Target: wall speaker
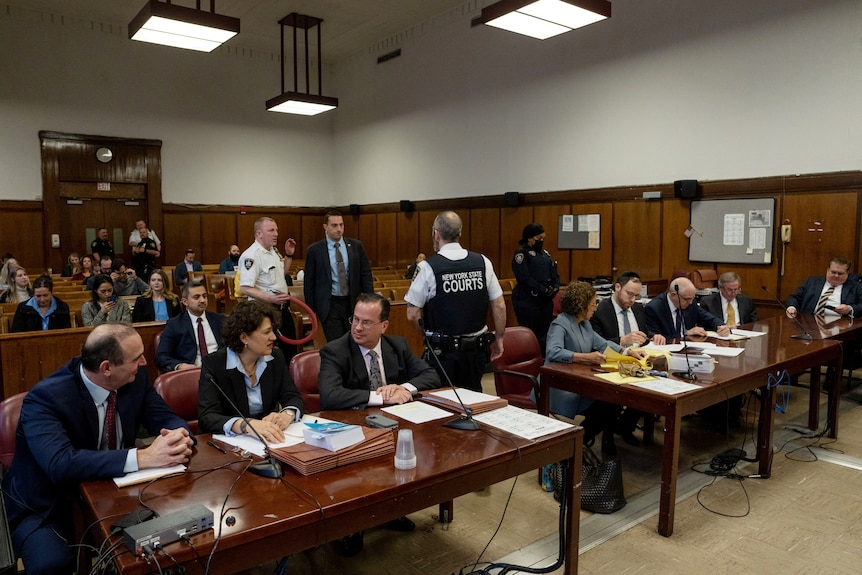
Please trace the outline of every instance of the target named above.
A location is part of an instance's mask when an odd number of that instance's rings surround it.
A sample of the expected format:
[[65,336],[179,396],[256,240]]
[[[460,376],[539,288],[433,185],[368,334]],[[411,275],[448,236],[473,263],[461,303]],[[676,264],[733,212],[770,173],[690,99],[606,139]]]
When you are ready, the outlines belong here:
[[697,180],[678,180],[674,182],[674,197],[676,198],[691,199],[696,197],[697,184]]
[[414,211],[414,206],[412,201],[408,200],[400,200],[400,211],[407,213],[410,213]]
[[512,191],[504,193],[506,205],[509,207],[517,207],[519,204],[519,192],[515,191]]
[[360,206],[357,204],[350,204],[349,207],[350,214],[356,216],[360,214]]

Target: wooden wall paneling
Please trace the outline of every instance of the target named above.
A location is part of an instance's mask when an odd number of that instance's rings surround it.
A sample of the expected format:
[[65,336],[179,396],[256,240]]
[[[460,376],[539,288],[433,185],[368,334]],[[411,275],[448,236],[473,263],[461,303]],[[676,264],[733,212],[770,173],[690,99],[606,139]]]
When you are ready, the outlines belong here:
[[[421,229],[419,223],[420,219],[417,211],[408,213],[399,211],[396,216],[396,240],[397,248],[395,266],[406,273],[406,268],[415,261],[416,256],[421,250],[419,250]],[[429,254],[426,251],[426,258]]]
[[[0,253],[12,253],[16,260],[31,273],[38,273],[43,271],[48,267],[53,267],[59,272],[61,260],[56,265],[45,259],[45,234],[36,232],[43,229],[43,211],[41,202],[11,201],[0,201],[0,230],[2,230],[2,240],[0,240]],[[46,260],[49,265],[45,265]]]
[[[544,243],[545,248],[557,262],[561,285],[566,285],[571,279],[571,251],[558,249],[558,242],[559,237],[558,228],[559,216],[568,212],[569,207],[566,203],[561,205],[544,205],[533,208],[532,218],[517,228],[517,236],[513,245],[517,246],[525,225],[532,222],[541,224],[545,229],[546,236]],[[511,257],[510,255],[508,277],[513,277],[514,275],[511,269]],[[512,248],[513,255],[516,248]]]
[[[161,155],[161,142],[156,142],[147,146],[146,155],[146,176],[147,212],[146,221],[149,228],[159,234],[164,232]],[[162,265],[168,265],[165,261],[164,246],[157,261]],[[159,235],[160,240],[163,240],[164,235]]]
[[[65,141],[62,145],[62,158],[59,175],[61,181],[70,181],[128,183],[132,182],[141,183],[146,183],[148,170],[147,161],[147,146],[136,144],[127,144],[118,142],[105,144],[101,142],[75,142]],[[110,162],[105,163],[99,162],[96,158],[96,150],[104,145],[113,151],[113,157]]]
[[775,258],[772,265],[718,264],[716,271],[719,276],[723,273],[732,271],[740,275],[740,287],[745,294],[759,301],[772,303],[774,299],[761,289],[761,286],[765,286],[774,293],[778,294],[777,279],[780,268],[777,258]]
[[[60,143],[55,141],[48,141],[42,140],[41,145],[42,194],[42,210],[40,226],[30,230],[38,229],[43,231],[39,234],[29,234],[22,236],[30,240],[38,236],[40,247],[38,258],[43,267],[62,268],[63,262],[63,256],[56,250],[49,249],[50,243],[49,239],[51,233],[61,233],[62,225],[63,204],[59,196],[59,179]],[[9,228],[4,228],[4,232]]]
[[792,226],[792,236],[786,250],[785,274],[780,280],[780,296],[783,301],[809,276],[825,274],[830,259],[835,256],[853,257],[858,251],[859,231],[856,227],[858,207],[858,193],[854,191],[786,195],[784,199],[784,218],[789,219]]
[[[237,219],[234,214],[226,213],[209,213],[201,215],[202,233],[197,255],[197,259],[205,264],[218,264],[227,256],[230,245],[237,242]],[[241,250],[246,249],[241,246]]]
[[395,218],[390,214],[377,214],[371,213],[358,216],[344,215],[346,227],[345,236],[355,238],[362,242],[371,266],[388,265],[384,263],[394,259],[395,247],[392,240],[395,232]]
[[160,236],[162,240],[162,255],[166,266],[176,265],[184,259],[186,249],[191,248],[196,249],[196,256],[199,261],[202,251],[202,235],[201,214],[197,212],[189,212],[185,213],[169,213],[164,215],[165,233],[164,237]]
[[[284,243],[288,238],[292,238],[297,242],[296,251],[294,255],[296,259],[303,259],[306,246],[302,245],[302,218],[300,214],[292,214],[288,213],[282,215],[281,219],[277,220],[279,227],[279,250],[283,255]],[[253,240],[253,221],[248,230],[251,240]],[[245,230],[238,230],[238,233],[245,233]],[[241,246],[241,249],[246,249]]]
[[579,277],[591,277],[612,275],[613,229],[613,205],[609,202],[601,203],[586,203],[569,206],[569,213],[576,215],[589,214],[599,214],[601,218],[600,239],[600,250],[580,249],[570,250],[571,262],[570,279],[575,281]]
[[319,214],[307,215],[302,215],[301,219],[302,223],[301,228],[301,243],[303,246],[303,258],[305,258],[305,254],[308,248],[311,244],[324,238],[323,223],[323,211]]
[[500,234],[500,208],[471,209],[470,212],[471,226],[466,228],[469,239],[469,249],[484,254],[491,261],[498,276],[503,264],[503,259],[501,255]]
[[430,257],[436,253],[434,249],[432,237],[432,232],[434,220],[439,212],[435,211],[422,211],[418,213],[418,228],[419,246],[418,250],[425,253],[426,257]]
[[[522,207],[505,207],[500,209],[500,240],[501,260],[500,267],[495,269],[499,278],[514,278],[511,264],[515,252],[519,246],[518,242],[526,225],[535,221],[545,227],[546,233],[545,247],[556,259],[557,255],[556,244],[556,225],[533,216],[533,208],[526,206]],[[535,209],[539,211],[553,209],[543,206]],[[554,231],[553,240],[549,233]]]
[[689,262],[688,257],[689,241],[683,234],[690,223],[690,208],[691,200],[671,199],[664,199],[661,204],[662,213],[661,226],[653,232],[661,235],[661,278],[643,278],[647,279],[670,279],[674,269],[686,269],[690,271],[698,266]]
[[655,232],[661,229],[661,202],[655,201],[631,200],[615,202],[613,206],[613,233],[612,248],[613,278],[625,271],[636,271],[643,279],[657,279],[661,277],[660,267],[661,251],[661,234]]

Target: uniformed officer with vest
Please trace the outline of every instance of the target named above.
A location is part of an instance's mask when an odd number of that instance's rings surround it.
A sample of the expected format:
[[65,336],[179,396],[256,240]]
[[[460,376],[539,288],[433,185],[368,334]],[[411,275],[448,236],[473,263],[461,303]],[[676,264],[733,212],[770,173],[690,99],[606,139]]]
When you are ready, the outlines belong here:
[[559,291],[560,279],[557,270],[557,264],[543,247],[546,232],[541,224],[531,223],[523,228],[522,237],[519,241],[520,246],[513,256],[512,267],[517,283],[512,293],[512,302],[519,325],[526,327],[535,333],[544,357],[547,333],[553,317],[553,299]]
[[[501,356],[503,352],[503,336],[506,324],[506,308],[501,287],[490,261],[482,254],[467,251],[459,243],[462,230],[462,220],[454,211],[443,211],[435,218],[432,233],[435,255],[419,263],[417,273],[405,298],[408,303],[407,318],[427,339],[425,360],[440,373],[441,381],[446,382],[448,377],[455,386],[481,391],[481,378],[488,361]],[[486,321],[489,303],[492,311],[495,333],[489,333]],[[431,355],[439,357],[439,364]]]
[[[289,311],[289,299],[288,286],[286,278],[296,247],[295,241],[291,238],[285,242],[285,256],[282,258],[277,249],[278,237],[278,228],[275,221],[268,217],[261,217],[254,224],[255,242],[241,254],[239,261],[239,271],[240,293],[255,300],[267,301],[282,310],[282,324],[280,328],[281,333],[288,338],[296,340],[296,335],[292,315]],[[288,362],[297,352],[296,346],[287,344],[279,338],[276,342]]]

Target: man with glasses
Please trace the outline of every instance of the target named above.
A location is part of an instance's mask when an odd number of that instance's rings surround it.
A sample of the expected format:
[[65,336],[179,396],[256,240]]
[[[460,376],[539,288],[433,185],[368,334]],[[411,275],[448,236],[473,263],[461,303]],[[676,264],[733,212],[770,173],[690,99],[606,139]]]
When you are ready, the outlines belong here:
[[734,272],[724,272],[718,279],[719,292],[710,294],[700,299],[700,305],[714,316],[722,318],[729,328],[733,328],[740,324],[750,323],[758,320],[758,315],[752,298],[742,293],[740,277]]
[[440,387],[440,380],[435,370],[424,361],[413,354],[405,338],[398,336],[384,335],[389,325],[390,302],[378,294],[359,294],[353,314],[350,318],[350,332],[328,343],[320,351],[321,363],[318,383],[321,397],[322,410],[345,409],[362,409],[366,407],[405,403],[411,401],[418,391]]
[[787,316],[793,318],[799,313],[814,314],[821,317],[832,316],[848,316],[852,318],[862,316],[862,286],[857,282],[847,282],[852,264],[847,258],[836,256],[829,263],[826,276],[819,276],[809,277],[787,300]]
[[672,281],[668,290],[648,303],[645,309],[647,331],[661,334],[667,339],[681,339],[684,333],[687,337],[705,337],[707,330],[715,331],[721,336],[726,336],[730,334],[730,328],[720,319],[694,303],[695,293],[695,286],[688,278],[677,278]]
[[142,295],[149,287],[147,283],[136,275],[135,270],[127,267],[121,259],[115,259],[112,264],[112,275],[114,287],[114,295],[121,296]]
[[[619,275],[614,285],[614,292],[611,297],[602,300],[590,320],[595,332],[607,340],[624,346],[645,345],[651,341],[658,345],[664,345],[666,341],[665,337],[659,333],[654,333],[648,330],[644,306],[636,300],[640,299],[642,283],[638,274],[630,270]],[[646,414],[627,407],[620,415],[615,427],[611,431],[620,435],[627,444],[639,446],[639,441],[633,434],[639,419]]]

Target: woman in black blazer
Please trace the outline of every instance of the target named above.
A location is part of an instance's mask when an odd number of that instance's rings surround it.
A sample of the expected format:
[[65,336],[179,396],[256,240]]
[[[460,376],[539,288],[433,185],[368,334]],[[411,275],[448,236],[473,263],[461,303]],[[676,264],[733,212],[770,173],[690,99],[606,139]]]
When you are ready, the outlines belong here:
[[151,273],[148,281],[149,287],[147,291],[136,299],[131,320],[135,323],[140,322],[165,321],[180,314],[182,310],[182,305],[177,295],[167,289],[168,281],[166,273],[159,268]]
[[[255,435],[254,430],[268,442],[280,442],[284,440],[284,430],[293,422],[300,419],[305,409],[302,398],[290,376],[284,356],[274,344],[276,337],[273,327],[281,324],[280,312],[269,303],[253,300],[239,303],[232,314],[226,317],[222,330],[225,348],[203,357],[198,396],[199,426],[202,433],[244,434]],[[253,429],[248,429],[248,425],[225,398],[219,389],[234,403]]]

